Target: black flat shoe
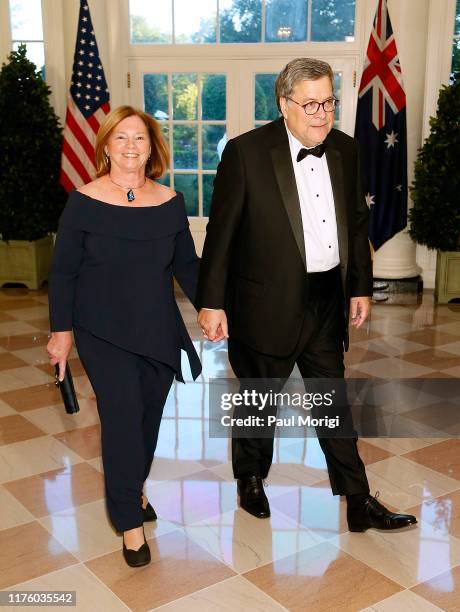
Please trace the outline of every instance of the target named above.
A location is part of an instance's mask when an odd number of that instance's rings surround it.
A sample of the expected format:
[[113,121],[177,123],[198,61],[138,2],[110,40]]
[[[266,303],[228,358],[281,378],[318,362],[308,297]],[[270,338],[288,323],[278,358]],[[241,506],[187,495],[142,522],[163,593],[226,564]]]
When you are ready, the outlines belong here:
[[123,538],[123,555],[126,562],[129,566],[134,567],[140,567],[148,564],[151,560],[151,555],[149,547],[146,541],[144,535],[144,542],[138,550],[128,549],[126,547]]
[[157,515],[154,509],[148,501],[146,508],[143,508],[143,520],[144,522],[155,521],[157,520]]
[[240,500],[240,507],[252,515],[258,518],[266,518],[270,517],[270,510],[269,503],[264,491],[263,480],[257,476],[251,476],[243,479],[238,479],[237,484],[237,489]]
[[351,508],[347,508],[347,519],[350,532],[363,532],[370,528],[374,528],[384,530],[393,530],[403,528],[418,523],[415,516],[407,514],[394,513],[390,511],[377,501],[378,491],[375,497],[367,496],[362,503]]

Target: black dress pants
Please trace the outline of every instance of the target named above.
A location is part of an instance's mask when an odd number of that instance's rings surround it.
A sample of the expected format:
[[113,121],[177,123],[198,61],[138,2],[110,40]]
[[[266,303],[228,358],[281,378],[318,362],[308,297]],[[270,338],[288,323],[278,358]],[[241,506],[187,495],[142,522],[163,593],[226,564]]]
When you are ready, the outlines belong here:
[[144,483],[150,472],[156,446],[164,405],[175,374],[173,368],[154,360],[122,349],[93,335],[84,329],[73,329],[76,343],[80,358],[95,392],[101,425],[101,437],[107,509],[114,528],[120,532],[138,527],[143,524],[143,515],[141,507],[141,497]]
[[[343,347],[343,298],[339,274],[331,287],[329,280],[326,285],[310,283],[314,289],[311,293],[296,349],[290,357],[282,358],[262,354],[235,340],[230,337],[228,343],[229,361],[238,379],[288,379],[295,365],[298,365],[302,378],[344,378]],[[333,495],[347,495],[370,492],[363,462],[358,454],[356,437],[339,438],[329,437],[317,437],[324,453]],[[273,452],[273,438],[233,437],[232,442],[232,456],[234,478],[240,478],[254,474],[266,479],[272,462]],[[315,279],[315,275],[308,276]]]

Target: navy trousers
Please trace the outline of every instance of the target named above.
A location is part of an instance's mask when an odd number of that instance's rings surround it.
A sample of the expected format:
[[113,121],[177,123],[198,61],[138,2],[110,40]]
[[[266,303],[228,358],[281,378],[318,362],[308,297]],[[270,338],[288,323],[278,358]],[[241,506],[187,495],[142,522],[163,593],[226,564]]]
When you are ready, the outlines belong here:
[[164,405],[175,374],[173,368],[154,360],[122,349],[78,327],[74,332],[78,353],[95,392],[101,425],[101,437],[107,508],[110,519],[115,529],[120,532],[135,528],[143,524],[141,497],[144,483],[150,472],[156,446]]

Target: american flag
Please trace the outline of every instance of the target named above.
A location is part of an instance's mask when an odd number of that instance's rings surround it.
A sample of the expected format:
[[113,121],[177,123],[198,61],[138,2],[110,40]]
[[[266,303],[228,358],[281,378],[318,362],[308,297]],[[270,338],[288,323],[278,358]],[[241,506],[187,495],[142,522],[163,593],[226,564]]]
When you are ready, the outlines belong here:
[[379,0],[378,6],[368,47],[359,92],[356,121],[355,136],[360,144],[366,202],[370,210],[369,237],[375,251],[407,225],[407,143],[406,120],[406,99],[397,49],[389,16],[386,0]]
[[100,58],[87,0],[80,0],[80,6],[76,44],[70,90],[63,136],[63,141],[60,182],[68,192],[94,179],[96,167],[95,162],[95,146],[96,134],[106,114],[110,111],[109,94],[102,64]]

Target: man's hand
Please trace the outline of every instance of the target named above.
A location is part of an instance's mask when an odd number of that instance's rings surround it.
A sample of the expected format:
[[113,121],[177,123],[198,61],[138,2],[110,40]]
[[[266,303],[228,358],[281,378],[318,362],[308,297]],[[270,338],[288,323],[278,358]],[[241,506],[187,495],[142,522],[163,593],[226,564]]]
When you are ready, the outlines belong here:
[[371,305],[370,296],[363,296],[361,297],[352,297],[350,300],[350,313],[351,325],[358,328],[362,325],[367,318],[370,312]]
[[50,363],[53,366],[59,363],[59,379],[61,383],[64,378],[65,369],[69,353],[72,347],[72,331],[63,331],[61,332],[53,332],[47,346],[47,351]]
[[204,337],[214,342],[217,342],[225,338],[228,338],[228,330],[227,319],[225,311],[222,309],[215,310],[201,309],[198,315],[198,322],[203,332]]

